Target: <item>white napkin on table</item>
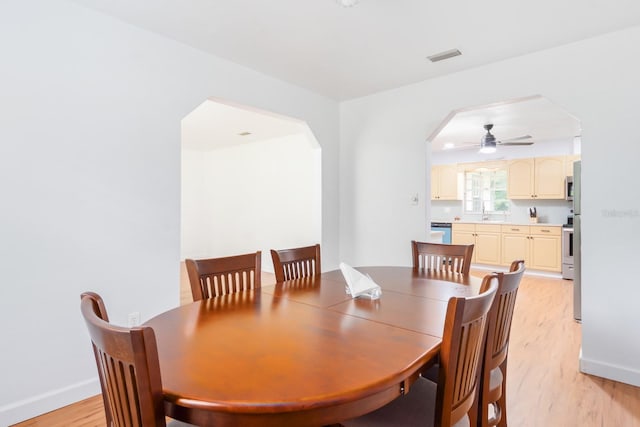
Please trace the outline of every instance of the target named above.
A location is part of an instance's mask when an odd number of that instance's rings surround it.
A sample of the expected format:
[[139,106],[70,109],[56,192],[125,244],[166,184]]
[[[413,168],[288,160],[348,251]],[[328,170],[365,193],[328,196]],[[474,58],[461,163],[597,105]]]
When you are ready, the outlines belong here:
[[361,273],[355,269],[344,263],[340,263],[340,268],[347,284],[346,287],[346,292],[354,298],[361,297],[372,299],[378,299],[381,295],[381,288],[367,275]]

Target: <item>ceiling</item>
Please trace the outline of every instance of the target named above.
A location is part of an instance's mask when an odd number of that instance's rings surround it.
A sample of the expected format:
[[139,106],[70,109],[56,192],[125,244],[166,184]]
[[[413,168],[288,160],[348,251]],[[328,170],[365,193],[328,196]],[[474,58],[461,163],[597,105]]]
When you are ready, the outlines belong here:
[[[636,0],[543,0],[523,2],[510,0],[459,1],[411,0],[362,0],[355,7],[343,8],[334,0],[226,0],[73,0],[78,3],[111,15],[137,26],[337,100],[346,100],[544,49],[640,24],[640,2]],[[454,48],[459,49],[463,55],[433,64],[425,57]]]
[[[515,2],[511,0],[460,1],[408,0],[361,0],[355,7],[343,8],[334,0],[274,0],[270,1],[242,0],[224,1],[212,0],[73,0],[78,3],[228,60],[339,101],[363,96],[590,37],[640,24],[640,0],[541,0],[534,2]],[[444,118],[441,126],[427,138],[436,152],[442,150],[445,143],[467,143],[466,149],[478,149],[468,143],[478,142],[484,134],[483,124],[494,123],[493,133],[499,140],[530,134],[537,143],[580,136],[580,122],[559,107],[540,96],[486,106],[464,107]],[[221,147],[290,133],[300,124],[273,120],[267,115],[221,104],[210,103],[193,113],[192,120],[199,115],[209,117],[207,128],[206,138],[189,138],[191,148]],[[459,49],[463,55],[432,64],[426,57],[449,49]],[[252,135],[238,136],[241,129],[251,131]]]
[[213,100],[207,100],[196,108],[182,120],[182,138],[183,148],[195,150],[208,150],[236,146],[243,144],[305,133],[306,124],[298,120],[248,108],[231,105]]

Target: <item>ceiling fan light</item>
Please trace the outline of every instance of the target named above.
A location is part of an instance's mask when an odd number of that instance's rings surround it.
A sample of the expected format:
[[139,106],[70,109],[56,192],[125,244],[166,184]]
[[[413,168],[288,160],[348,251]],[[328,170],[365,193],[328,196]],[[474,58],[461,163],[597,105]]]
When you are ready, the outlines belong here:
[[480,154],[491,154],[496,152],[496,147],[494,144],[493,146],[489,145],[484,145],[486,146],[482,146],[479,151]]
[[336,0],[338,4],[339,4],[344,7],[351,7],[357,4],[361,0]]

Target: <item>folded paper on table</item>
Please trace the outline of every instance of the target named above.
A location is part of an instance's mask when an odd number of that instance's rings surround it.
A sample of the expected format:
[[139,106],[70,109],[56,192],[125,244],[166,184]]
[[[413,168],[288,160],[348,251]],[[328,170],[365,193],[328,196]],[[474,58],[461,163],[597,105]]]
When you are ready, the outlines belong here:
[[381,292],[381,288],[367,275],[361,273],[348,265],[344,263],[340,263],[340,268],[346,281],[346,292],[354,298],[361,297],[372,299],[376,299],[380,298]]

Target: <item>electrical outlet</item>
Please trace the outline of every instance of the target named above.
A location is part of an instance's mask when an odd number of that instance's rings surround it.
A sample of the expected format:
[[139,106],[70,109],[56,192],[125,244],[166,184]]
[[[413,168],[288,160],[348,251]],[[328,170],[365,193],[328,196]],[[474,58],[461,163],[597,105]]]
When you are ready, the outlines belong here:
[[133,312],[128,314],[128,318],[127,323],[129,328],[130,327],[139,326],[140,322],[140,313],[138,312]]
[[416,193],[410,197],[410,204],[413,205],[418,205],[419,200],[419,196],[418,193]]

